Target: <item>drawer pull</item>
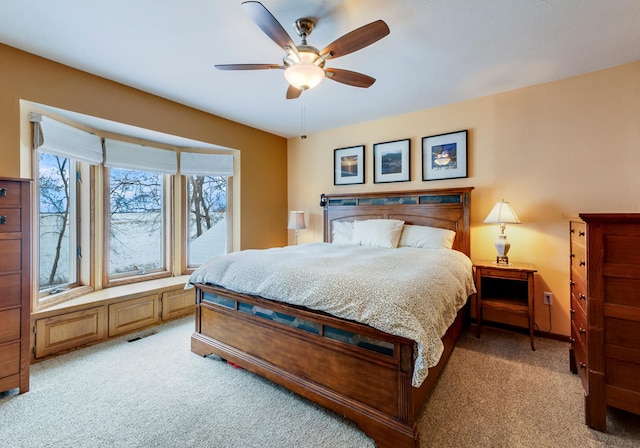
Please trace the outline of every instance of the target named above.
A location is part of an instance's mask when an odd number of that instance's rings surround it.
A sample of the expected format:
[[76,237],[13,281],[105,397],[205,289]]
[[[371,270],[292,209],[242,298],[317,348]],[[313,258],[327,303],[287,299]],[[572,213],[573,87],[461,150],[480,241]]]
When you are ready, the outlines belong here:
[[0,188],[0,197],[6,197],[7,195],[7,189],[5,188]]
[[579,299],[582,300],[586,300],[586,296],[582,293],[579,294]]
[[571,315],[575,314],[575,310],[574,309],[570,309],[570,313]]
[[585,232],[583,231],[579,231],[578,235],[581,236],[579,237],[585,236]]
[[585,266],[586,264],[586,262],[582,260],[579,262],[579,266]]
[[569,340],[571,344],[575,343],[575,338],[572,337],[571,336]]
[[581,361],[579,364],[579,367],[582,369],[586,369],[587,366],[586,363],[585,363]]
[[570,256],[571,258],[575,258],[575,254],[571,253]]
[[575,282],[571,280],[569,283],[571,288],[573,288],[575,286]]
[[1,215],[0,218],[0,225],[6,224],[6,221],[7,219],[5,215]]
[[586,334],[586,329],[585,329],[581,327],[579,329],[579,333],[584,334]]

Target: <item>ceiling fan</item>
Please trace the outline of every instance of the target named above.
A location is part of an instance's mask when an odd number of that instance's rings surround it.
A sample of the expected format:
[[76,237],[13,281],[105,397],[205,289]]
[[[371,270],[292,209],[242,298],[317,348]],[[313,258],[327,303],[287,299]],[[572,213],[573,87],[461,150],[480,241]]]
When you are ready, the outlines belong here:
[[278,45],[286,51],[282,64],[228,64],[214,65],[219,70],[247,70],[280,69],[284,70],[284,75],[289,84],[286,95],[286,99],[294,99],[299,97],[303,91],[315,87],[325,78],[355,87],[368,88],[374,83],[375,79],[365,74],[337,68],[325,68],[325,62],[330,59],[346,55],[366,47],[376,42],[390,33],[388,26],[383,20],[378,20],[356,29],[344,35],[333,42],[320,51],[316,48],[307,44],[307,39],[316,25],[316,21],[311,18],[300,18],[295,23],[296,31],[302,40],[301,45],[295,45],[286,31],[270,12],[259,1],[246,1],[241,4],[260,29]]

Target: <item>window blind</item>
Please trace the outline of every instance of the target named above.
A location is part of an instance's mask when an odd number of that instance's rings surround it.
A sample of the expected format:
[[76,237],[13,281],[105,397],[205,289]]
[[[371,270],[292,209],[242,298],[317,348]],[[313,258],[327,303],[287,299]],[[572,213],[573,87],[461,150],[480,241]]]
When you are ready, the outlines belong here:
[[103,153],[101,139],[96,135],[67,125],[58,121],[39,114],[31,114],[30,119],[34,124],[34,148],[40,151],[97,165],[103,162]]
[[233,155],[223,154],[193,153],[194,152],[180,152],[180,173],[184,175],[197,175],[220,176],[233,176]]
[[177,152],[110,139],[105,139],[105,166],[146,171],[151,171],[169,174],[177,174]]

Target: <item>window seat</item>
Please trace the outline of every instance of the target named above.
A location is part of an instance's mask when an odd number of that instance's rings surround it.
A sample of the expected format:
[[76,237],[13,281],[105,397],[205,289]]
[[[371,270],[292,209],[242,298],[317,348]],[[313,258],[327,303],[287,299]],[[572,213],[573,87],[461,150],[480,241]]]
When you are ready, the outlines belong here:
[[102,342],[114,337],[148,328],[193,313],[195,309],[195,289],[184,290],[188,276],[184,275],[113,287],[89,293],[31,314],[32,339],[31,362],[35,363],[44,359],[86,346]]

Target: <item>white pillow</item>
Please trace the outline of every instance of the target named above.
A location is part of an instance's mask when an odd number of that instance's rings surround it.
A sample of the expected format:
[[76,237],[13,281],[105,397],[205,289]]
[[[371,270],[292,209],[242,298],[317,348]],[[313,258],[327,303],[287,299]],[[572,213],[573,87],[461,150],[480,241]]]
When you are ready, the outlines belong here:
[[333,225],[332,236],[332,243],[337,244],[353,244],[353,236],[354,222],[342,221],[335,221],[331,224]]
[[428,248],[434,249],[441,248],[451,249],[456,235],[454,231],[447,229],[424,226],[410,225],[404,225],[399,243],[399,247],[405,247]]
[[371,220],[357,221],[354,222],[353,237],[353,243],[365,246],[371,246],[389,248],[394,248],[398,247],[398,243],[403,229],[404,221],[389,219],[369,219]]

